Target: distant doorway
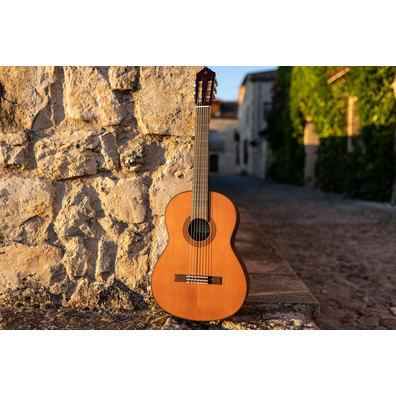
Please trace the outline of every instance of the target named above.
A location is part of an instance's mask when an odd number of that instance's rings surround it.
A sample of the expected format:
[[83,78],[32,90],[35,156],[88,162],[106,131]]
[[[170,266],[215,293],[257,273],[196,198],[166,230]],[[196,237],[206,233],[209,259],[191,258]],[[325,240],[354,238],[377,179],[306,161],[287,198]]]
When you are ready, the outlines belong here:
[[212,172],[217,173],[218,171],[218,155],[216,154],[212,154],[211,156],[210,154],[210,158],[209,171]]

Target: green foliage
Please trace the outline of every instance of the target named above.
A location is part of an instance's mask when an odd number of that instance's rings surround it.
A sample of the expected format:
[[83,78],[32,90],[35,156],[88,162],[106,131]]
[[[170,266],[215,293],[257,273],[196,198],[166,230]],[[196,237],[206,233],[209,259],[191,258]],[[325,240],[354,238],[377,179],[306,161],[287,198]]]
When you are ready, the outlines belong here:
[[320,138],[320,144],[318,150],[318,160],[317,167],[318,165],[317,183],[324,192],[344,193],[345,178],[347,177],[349,167],[347,153],[347,138],[342,136],[331,136],[326,138]]
[[394,92],[390,84],[395,80],[396,72],[396,67],[351,67],[349,74],[351,94],[358,97],[356,104],[356,113],[360,118],[360,123],[361,127],[370,126],[374,128],[380,126],[394,127],[396,124],[396,104]]
[[[270,115],[268,133],[270,146],[274,151],[274,162],[268,173],[271,180],[300,184],[304,169],[303,140],[304,127],[307,121],[312,121],[320,140],[318,152],[318,172],[317,185],[324,191],[339,193],[345,193],[351,197],[371,200],[386,201],[390,199],[392,186],[395,175],[394,134],[396,126],[396,101],[391,85],[396,75],[396,66],[372,67],[350,67],[348,71],[331,83],[328,83],[329,73],[341,71],[340,67],[326,66],[311,67],[297,66],[295,67],[280,67],[278,81],[274,94],[274,108]],[[348,97],[357,96],[355,113],[359,118],[361,135],[353,138],[355,148],[352,153],[347,153],[347,140],[345,128]]]
[[290,117],[290,108],[288,100],[292,67],[280,67],[278,71],[278,81],[274,84],[273,96],[274,101],[273,108],[268,116],[268,141],[273,154],[273,162],[267,173],[267,179],[282,183],[287,183],[301,185],[304,183],[304,148],[302,144],[303,138],[303,134],[296,132],[293,128]]
[[393,144],[394,146],[394,126],[390,127],[386,127],[375,125],[366,125],[362,129],[358,144],[355,150],[347,156],[349,169],[345,178],[345,183],[344,190],[350,197],[362,199],[389,202],[391,196],[393,181],[395,177],[395,162]]

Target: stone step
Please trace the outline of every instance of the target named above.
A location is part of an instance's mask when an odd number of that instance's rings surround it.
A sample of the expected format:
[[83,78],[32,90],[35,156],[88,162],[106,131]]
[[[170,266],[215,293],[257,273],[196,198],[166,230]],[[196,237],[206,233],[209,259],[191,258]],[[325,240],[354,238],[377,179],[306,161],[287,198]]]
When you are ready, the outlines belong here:
[[239,208],[240,214],[240,222],[235,241],[235,245],[247,268],[250,279],[250,288],[249,295],[241,309],[254,312],[261,311],[266,314],[284,312],[295,312],[302,313],[310,319],[314,319],[319,316],[320,310],[320,306],[317,300],[306,286],[298,277],[290,265],[281,255],[259,226],[245,208]]

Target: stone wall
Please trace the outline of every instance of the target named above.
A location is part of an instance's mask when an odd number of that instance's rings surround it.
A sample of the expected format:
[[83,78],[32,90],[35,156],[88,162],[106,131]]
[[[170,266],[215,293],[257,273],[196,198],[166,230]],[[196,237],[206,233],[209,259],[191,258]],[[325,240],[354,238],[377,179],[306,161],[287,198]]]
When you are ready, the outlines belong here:
[[167,242],[164,213],[168,201],[175,195],[191,188],[193,161],[194,114],[193,87],[195,75],[202,67],[141,67],[137,66],[87,67],[48,67],[0,67],[0,304],[23,306],[61,306],[71,308],[119,308],[132,309],[151,302],[150,285],[151,271]]

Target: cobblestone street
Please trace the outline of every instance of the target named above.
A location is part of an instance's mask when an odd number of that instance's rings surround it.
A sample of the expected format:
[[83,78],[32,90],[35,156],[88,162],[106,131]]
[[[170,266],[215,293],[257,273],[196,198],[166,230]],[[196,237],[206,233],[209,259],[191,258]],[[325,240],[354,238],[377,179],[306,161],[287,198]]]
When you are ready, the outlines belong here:
[[231,198],[238,207],[243,207],[249,212],[320,303],[321,314],[315,321],[320,329],[396,329],[396,209],[388,204],[344,199],[341,195],[327,194],[313,188],[274,184],[240,176],[226,176],[210,175],[210,190],[220,192]]

